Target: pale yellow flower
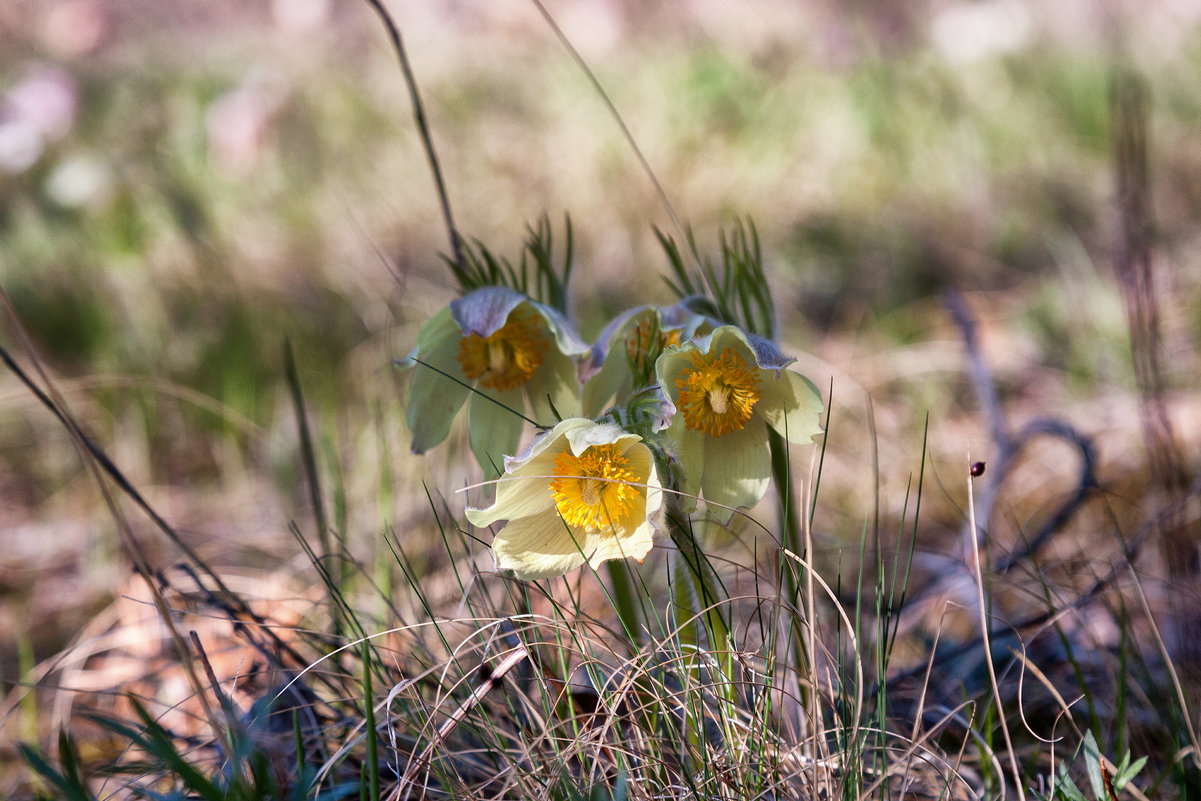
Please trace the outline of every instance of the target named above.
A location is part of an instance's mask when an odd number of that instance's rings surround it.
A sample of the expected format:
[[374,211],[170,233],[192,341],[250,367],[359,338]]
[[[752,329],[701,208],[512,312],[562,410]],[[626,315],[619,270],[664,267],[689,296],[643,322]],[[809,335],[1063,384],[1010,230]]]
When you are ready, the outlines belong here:
[[749,507],[761,500],[772,475],[768,425],[792,443],[806,443],[822,431],[819,418],[824,410],[819,391],[806,377],[784,368],[793,360],[785,358],[772,343],[731,326],[723,326],[680,346],[666,349],[655,366],[661,388],[676,409],[667,435],[674,444],[684,477],[684,491],[693,495],[700,492],[707,501],[731,507]]
[[653,546],[654,533],[663,512],[664,496],[651,451],[637,436],[612,423],[598,423],[590,419],[568,418],[534,441],[522,456],[506,458],[505,473],[498,482],[495,503],[485,508],[468,508],[465,515],[472,524],[483,528],[503,519],[509,521],[494,538],[493,548],[497,569],[511,569],[519,579],[537,579],[561,575],[588,562],[594,569],[607,560],[623,558],[643,559]]
[[579,414],[579,385],[577,379],[577,358],[588,349],[558,312],[513,290],[501,287],[487,287],[467,294],[434,315],[418,333],[417,347],[400,365],[415,367],[405,416],[412,435],[412,452],[421,453],[443,441],[457,412],[470,395],[468,421],[471,448],[487,475],[496,476],[505,456],[516,451],[526,422],[521,415],[532,414],[535,422],[550,426],[555,420],[554,412],[567,416]]

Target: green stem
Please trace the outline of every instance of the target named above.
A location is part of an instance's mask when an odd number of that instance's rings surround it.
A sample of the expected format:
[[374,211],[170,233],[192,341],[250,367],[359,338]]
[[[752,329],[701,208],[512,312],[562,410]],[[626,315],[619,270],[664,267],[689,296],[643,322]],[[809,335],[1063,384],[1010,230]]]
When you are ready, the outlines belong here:
[[669,527],[679,560],[684,563],[684,570],[677,570],[674,592],[680,634],[681,644],[693,646],[699,654],[703,640],[701,633],[702,624],[709,643],[710,655],[717,663],[722,680],[716,688],[725,701],[732,702],[735,683],[733,657],[729,627],[722,612],[721,605],[726,599],[720,589],[712,568],[700,547],[694,532],[682,525],[678,514],[669,514]]
[[369,640],[363,639],[362,646],[363,681],[365,700],[365,727],[367,755],[366,768],[368,775],[369,798],[373,801],[380,799],[380,783],[379,758],[372,684],[372,666]]
[[639,610],[636,602],[628,564],[623,560],[612,560],[606,563],[612,587],[612,598],[621,624],[631,645],[636,648],[642,644],[643,632],[640,625]]
[[800,515],[790,474],[790,458],[787,441],[774,430],[769,430],[769,438],[772,478],[779,499],[778,514],[778,525],[784,547],[795,553],[801,553],[798,543],[800,528]]
[[[811,566],[811,555],[807,554],[801,536],[800,508],[796,501],[794,488],[791,477],[788,443],[780,434],[773,430],[769,430],[769,441],[771,456],[772,479],[778,495],[778,523],[782,547],[808,560]],[[799,583],[795,565],[782,557],[781,570],[786,600],[793,609],[802,610]],[[794,657],[799,675],[807,675],[810,662],[804,635],[787,638],[794,646]],[[808,695],[802,684],[801,694]]]

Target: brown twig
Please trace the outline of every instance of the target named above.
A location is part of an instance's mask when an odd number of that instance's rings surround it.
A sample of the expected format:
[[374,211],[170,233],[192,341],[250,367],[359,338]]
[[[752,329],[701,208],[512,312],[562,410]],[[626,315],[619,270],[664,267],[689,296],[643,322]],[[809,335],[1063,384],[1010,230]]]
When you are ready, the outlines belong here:
[[[1161,326],[1153,254],[1154,219],[1150,200],[1148,93],[1145,82],[1131,72],[1119,72],[1113,79],[1111,99],[1112,128],[1114,132],[1113,153],[1120,236],[1115,250],[1114,267],[1125,299],[1133,363],[1140,404],[1140,417],[1152,486],[1164,494],[1165,509],[1177,508],[1191,480],[1186,461],[1182,458],[1165,401]],[[1190,525],[1182,507],[1180,514],[1164,518],[1160,531],[1163,553],[1170,580],[1194,590],[1201,584],[1201,554],[1198,550],[1196,524]],[[1201,661],[1201,645],[1194,630],[1201,627],[1191,599],[1175,610],[1176,642],[1183,654]]]

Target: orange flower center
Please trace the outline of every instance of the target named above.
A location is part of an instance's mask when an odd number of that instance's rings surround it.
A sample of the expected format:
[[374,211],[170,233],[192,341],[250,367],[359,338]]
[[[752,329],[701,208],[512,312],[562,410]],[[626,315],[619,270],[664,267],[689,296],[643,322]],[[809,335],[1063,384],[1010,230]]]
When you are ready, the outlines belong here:
[[734,348],[725,348],[719,355],[696,352],[692,354],[692,366],[684,371],[676,380],[678,395],[677,406],[684,416],[686,428],[719,437],[744,428],[761,396],[758,374]]
[[504,391],[512,390],[525,384],[533,377],[544,360],[549,344],[541,326],[539,315],[520,307],[513,310],[502,327],[485,338],[474,333],[460,338],[457,359],[464,373],[470,380],[478,380],[482,387]]
[[594,531],[622,526],[633,510],[635,498],[646,491],[641,487],[630,482],[638,482],[638,477],[629,468],[628,459],[620,453],[616,444],[589,446],[578,458],[568,449],[555,457],[554,479],[550,480],[550,487],[559,513],[568,525]]

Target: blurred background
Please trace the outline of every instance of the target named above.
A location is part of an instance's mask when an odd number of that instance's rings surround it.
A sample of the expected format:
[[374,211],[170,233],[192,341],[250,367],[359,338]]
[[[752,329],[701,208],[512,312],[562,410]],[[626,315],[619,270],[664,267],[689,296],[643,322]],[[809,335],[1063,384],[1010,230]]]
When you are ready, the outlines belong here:
[[[989,458],[990,430],[968,376],[962,335],[947,316],[942,293],[959,290],[979,325],[980,349],[1011,422],[1053,412],[1094,440],[1112,518],[1133,528],[1153,507],[1127,303],[1116,266],[1124,256],[1112,128],[1115,75],[1145,90],[1150,238],[1164,407],[1186,467],[1195,474],[1201,433],[1198,347],[1201,332],[1201,6],[1199,0],[911,2],[546,0],[549,12],[598,77],[702,252],[717,252],[719,231],[741,218],[757,225],[780,317],[780,343],[834,400],[818,532],[828,550],[857,546],[866,515],[899,522],[925,446],[931,473],[919,547],[937,551],[962,523],[965,456]],[[410,457],[402,410],[404,380],[391,363],[412,348],[418,326],[455,293],[441,254],[448,242],[396,55],[368,3],[325,0],[150,2],[146,0],[9,0],[0,6],[0,283],[9,300],[0,342],[27,371],[35,365],[21,330],[77,418],[146,497],[214,565],[295,599],[312,573],[287,524],[312,520],[282,351],[290,341],[310,414],[333,525],[365,563],[378,556],[381,527],[393,526],[421,550],[432,518],[426,485],[458,515],[472,468],[452,456]],[[461,233],[516,259],[528,226],[547,214],[560,243],[566,214],[575,229],[575,318],[585,339],[634,302],[673,302],[654,226],[680,239],[653,186],[594,89],[531,2],[390,2],[406,40]],[[0,693],[24,679],[126,591],[129,571],[113,521],[65,431],[7,369],[0,381]],[[1073,453],[1035,442],[1009,477],[1000,517],[1014,539],[1074,482]],[[162,566],[178,557],[145,520],[130,512],[144,548]],[[1090,534],[1080,530],[1066,547],[1075,554]]]

